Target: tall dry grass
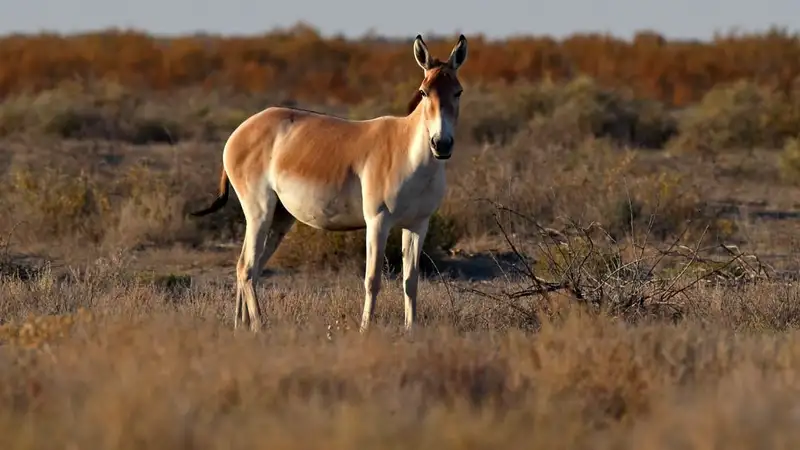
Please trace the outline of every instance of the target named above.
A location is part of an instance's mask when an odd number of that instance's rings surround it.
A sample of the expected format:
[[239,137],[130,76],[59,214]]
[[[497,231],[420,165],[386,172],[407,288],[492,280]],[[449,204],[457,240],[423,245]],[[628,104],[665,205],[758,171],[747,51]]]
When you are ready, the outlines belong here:
[[402,290],[399,280],[388,280],[378,305],[378,327],[368,336],[358,334],[355,320],[360,308],[361,281],[357,277],[308,275],[280,281],[261,292],[270,327],[263,334],[232,333],[232,286],[203,281],[177,288],[131,276],[130,268],[120,261],[98,263],[75,277],[59,278],[45,272],[32,282],[6,278],[0,284],[4,323],[0,329],[1,378],[0,439],[4,448],[24,449],[55,448],[331,448],[634,448],[639,449],[792,448],[798,444],[796,401],[800,352],[794,330],[800,318],[800,291],[791,286],[767,283],[743,288],[697,287],[681,303],[685,317],[678,324],[656,321],[628,324],[623,318],[594,313],[564,298],[535,334],[522,328],[513,308],[490,303],[482,295],[458,293],[452,302],[442,283],[422,283],[421,327],[412,337],[401,334]]

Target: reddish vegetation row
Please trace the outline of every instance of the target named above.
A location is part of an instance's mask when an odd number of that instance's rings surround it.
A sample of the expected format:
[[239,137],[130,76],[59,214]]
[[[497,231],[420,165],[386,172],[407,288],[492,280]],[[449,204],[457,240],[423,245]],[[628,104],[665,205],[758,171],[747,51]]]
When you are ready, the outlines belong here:
[[[228,87],[245,92],[267,91],[280,92],[300,100],[356,102],[384,91],[388,84],[416,80],[420,72],[412,58],[411,35],[406,42],[375,40],[354,41],[337,38],[323,38],[312,28],[298,26],[256,37],[240,38],[205,37],[159,38],[136,32],[115,31],[71,36],[47,35],[8,36],[0,39],[0,95],[52,87],[65,80],[86,79],[115,80],[129,86],[159,89],[199,86],[210,88]],[[800,37],[774,29],[764,34],[724,36],[710,42],[667,41],[657,34],[644,32],[629,41],[596,34],[575,35],[563,40],[527,37],[492,42],[479,36],[469,36],[469,60],[463,70],[464,81],[477,82],[538,80],[547,77],[557,80],[580,73],[588,74],[607,86],[628,85],[638,94],[678,105],[695,101],[714,84],[744,78],[788,90],[800,74]],[[443,59],[455,41],[453,35],[441,40],[428,39],[430,48]]]

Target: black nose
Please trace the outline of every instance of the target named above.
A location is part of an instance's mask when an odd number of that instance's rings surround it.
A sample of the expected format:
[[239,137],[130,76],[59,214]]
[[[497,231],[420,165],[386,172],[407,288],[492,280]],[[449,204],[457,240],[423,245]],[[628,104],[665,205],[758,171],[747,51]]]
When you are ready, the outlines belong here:
[[437,136],[431,138],[430,143],[431,148],[437,156],[447,156],[451,153],[454,142],[452,138],[442,139]]

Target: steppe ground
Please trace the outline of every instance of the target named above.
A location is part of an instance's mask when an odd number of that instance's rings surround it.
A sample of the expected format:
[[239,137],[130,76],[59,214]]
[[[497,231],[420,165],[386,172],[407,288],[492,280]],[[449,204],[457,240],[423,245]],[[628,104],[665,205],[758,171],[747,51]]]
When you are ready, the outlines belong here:
[[[449,170],[449,193],[431,237],[420,295],[420,327],[410,337],[402,332],[402,291],[395,240],[377,306],[377,327],[368,337],[356,332],[363,299],[362,233],[328,234],[297,226],[267,267],[258,290],[267,322],[264,333],[233,332],[233,274],[244,225],[235,200],[217,216],[192,221],[184,213],[207,204],[215,196],[222,143],[232,123],[261,106],[234,103],[233,114],[200,131],[172,105],[190,103],[158,98],[144,101],[151,114],[173,120],[186,137],[175,143],[151,122],[135,122],[141,108],[115,116],[106,109],[59,112],[59,124],[28,124],[29,131],[7,134],[0,143],[0,170],[3,174],[0,304],[0,449],[156,449],[429,448],[788,449],[800,446],[800,346],[797,329],[800,318],[798,188],[789,149],[727,149],[709,154],[675,149],[642,149],[604,137],[579,135],[582,129],[562,114],[545,123],[530,121],[507,137],[479,140],[483,133],[501,133],[477,119],[479,104],[464,103],[464,137]],[[549,282],[546,296],[531,275]]]

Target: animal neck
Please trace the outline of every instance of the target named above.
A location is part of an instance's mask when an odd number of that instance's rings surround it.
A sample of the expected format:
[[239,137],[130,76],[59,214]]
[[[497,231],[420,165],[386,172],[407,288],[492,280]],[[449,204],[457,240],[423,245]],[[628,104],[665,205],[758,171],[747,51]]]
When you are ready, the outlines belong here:
[[434,158],[430,148],[430,136],[427,128],[423,120],[422,108],[419,104],[411,113],[404,118],[408,127],[411,131],[411,139],[409,143],[409,158],[412,165],[420,167],[428,167],[432,166],[439,167],[443,166],[443,162]]
[[411,132],[411,139],[409,142],[408,154],[410,165],[421,168],[437,166],[441,166],[442,162],[432,156],[429,142],[431,138],[422,116],[422,112],[421,107],[419,107],[406,117],[408,127]]

